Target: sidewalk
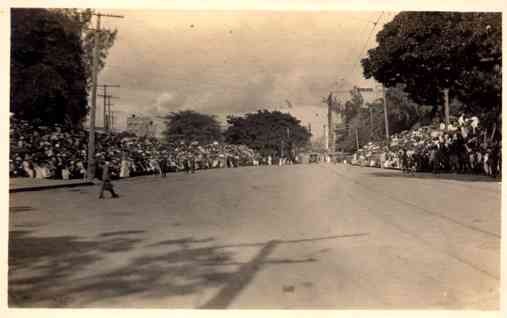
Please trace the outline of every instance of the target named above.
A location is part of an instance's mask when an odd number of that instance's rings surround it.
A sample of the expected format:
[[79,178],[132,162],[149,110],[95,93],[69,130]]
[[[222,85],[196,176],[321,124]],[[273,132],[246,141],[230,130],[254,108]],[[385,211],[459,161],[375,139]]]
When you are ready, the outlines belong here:
[[63,180],[40,179],[30,178],[10,178],[9,183],[9,192],[11,193],[16,192],[45,190],[50,189],[68,187],[84,186],[89,185],[93,185],[94,183],[83,179]]

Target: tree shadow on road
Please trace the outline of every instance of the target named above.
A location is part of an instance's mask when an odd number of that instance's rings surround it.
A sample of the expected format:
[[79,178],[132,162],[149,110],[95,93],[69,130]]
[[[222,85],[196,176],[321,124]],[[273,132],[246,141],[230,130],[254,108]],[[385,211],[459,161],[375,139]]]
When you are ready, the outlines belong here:
[[[138,234],[142,235],[143,231],[106,232],[96,236],[94,240],[84,240],[75,236],[41,237],[31,236],[29,231],[11,231],[9,246],[9,306],[22,307],[86,307],[90,306],[107,307],[140,307],[147,302],[153,307],[166,308],[168,303],[167,297],[193,295],[193,303],[185,306],[193,308],[228,308],[232,302],[253,279],[259,270],[269,265],[286,266],[318,261],[311,256],[300,259],[274,258],[269,257],[279,244],[290,244],[368,235],[363,233],[316,238],[223,245],[214,244],[214,238],[199,239],[191,237],[169,240],[165,239],[150,245],[141,245],[141,239],[131,237]],[[115,267],[103,268],[96,263],[108,258],[115,258],[110,253],[131,252],[134,256],[126,258]],[[231,249],[246,247],[260,247],[254,257],[245,262],[239,262]],[[203,294],[208,288],[219,288],[218,293],[204,303]],[[161,299],[165,299],[163,303],[156,303]]]
[[178,239],[174,239],[162,241],[152,244],[148,245],[147,247],[167,246],[172,245],[179,245],[183,247],[184,248],[189,244],[201,243],[205,243],[213,241],[213,238],[197,239],[192,238],[194,237],[184,237],[186,238]]
[[268,258],[279,244],[294,244],[319,241],[324,240],[332,240],[342,238],[348,238],[364,236],[368,236],[370,233],[355,233],[353,234],[341,235],[290,240],[273,240],[266,242],[220,246],[220,248],[229,247],[263,246],[258,252],[249,262],[243,263],[234,263],[240,265],[239,269],[235,272],[229,280],[215,296],[199,307],[202,309],[223,309],[228,308],[233,301],[240,293],[252,280],[258,271],[267,265],[284,265],[315,262],[318,260],[312,257],[308,257],[301,259],[284,259]]
[[201,264],[212,262],[226,262],[232,259],[231,253],[211,247],[189,248],[191,244],[211,242],[213,238],[199,239],[187,238],[172,240],[178,249],[174,250],[167,247],[169,240],[160,241],[158,245],[165,252],[158,254],[145,254],[128,260],[127,264],[113,269],[99,270],[89,275],[82,274],[86,269],[114,253],[131,251],[142,239],[131,237],[145,231],[130,231],[106,232],[99,235],[93,240],[88,240],[75,236],[60,236],[52,237],[32,236],[32,231],[11,231],[9,241],[9,307],[76,307],[85,306],[100,300],[112,300],[125,296],[136,296],[142,298],[152,298],[191,294],[200,292],[203,288],[220,285],[231,275],[226,270],[217,270]]
[[49,301],[53,306],[58,307],[65,304],[60,294],[52,294],[51,289],[68,284],[68,278],[101,259],[103,254],[129,251],[140,239],[116,238],[98,241],[83,240],[75,236],[67,236],[45,237],[31,236],[32,231],[9,231],[9,254],[8,258],[9,270],[9,306],[28,306],[43,301]]
[[145,232],[146,231],[134,230],[129,230],[127,231],[122,231],[106,232],[99,235],[101,237],[122,236],[120,235],[123,235],[140,234]]

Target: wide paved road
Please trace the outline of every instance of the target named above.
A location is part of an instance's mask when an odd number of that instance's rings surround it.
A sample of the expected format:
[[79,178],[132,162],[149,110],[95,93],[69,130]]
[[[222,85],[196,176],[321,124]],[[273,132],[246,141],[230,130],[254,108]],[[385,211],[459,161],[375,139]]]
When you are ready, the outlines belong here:
[[97,200],[98,186],[11,194],[9,300],[11,306],[132,307],[195,308],[390,309],[495,309],[499,307],[500,252],[500,183],[449,175],[436,178],[430,175],[407,177],[396,171],[323,164],[276,167],[264,167],[201,171],[194,175],[171,174],[165,179],[151,176],[119,181],[116,185],[122,197],[118,199]]

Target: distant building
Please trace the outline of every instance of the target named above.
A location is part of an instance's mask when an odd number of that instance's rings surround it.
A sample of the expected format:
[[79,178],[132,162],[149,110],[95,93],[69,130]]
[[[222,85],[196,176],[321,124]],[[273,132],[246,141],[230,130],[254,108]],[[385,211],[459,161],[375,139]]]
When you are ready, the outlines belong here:
[[126,131],[134,134],[139,137],[157,137],[158,133],[158,127],[155,123],[153,119],[150,117],[141,116],[137,116],[134,114],[127,118],[127,127]]

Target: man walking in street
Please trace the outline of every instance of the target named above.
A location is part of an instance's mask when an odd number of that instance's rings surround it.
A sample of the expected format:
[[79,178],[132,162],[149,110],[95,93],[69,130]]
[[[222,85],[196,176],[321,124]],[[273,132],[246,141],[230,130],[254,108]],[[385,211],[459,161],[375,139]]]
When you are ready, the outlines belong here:
[[167,169],[167,160],[165,150],[163,153],[162,151],[162,156],[160,157],[159,164],[161,172],[161,176],[164,177],[166,177]]
[[111,182],[110,169],[110,163],[108,158],[106,158],[102,169],[102,184],[100,192],[99,199],[104,199],[104,191],[108,191],[111,193],[111,197],[113,198],[117,198],[120,196],[119,195],[115,193],[113,185]]

